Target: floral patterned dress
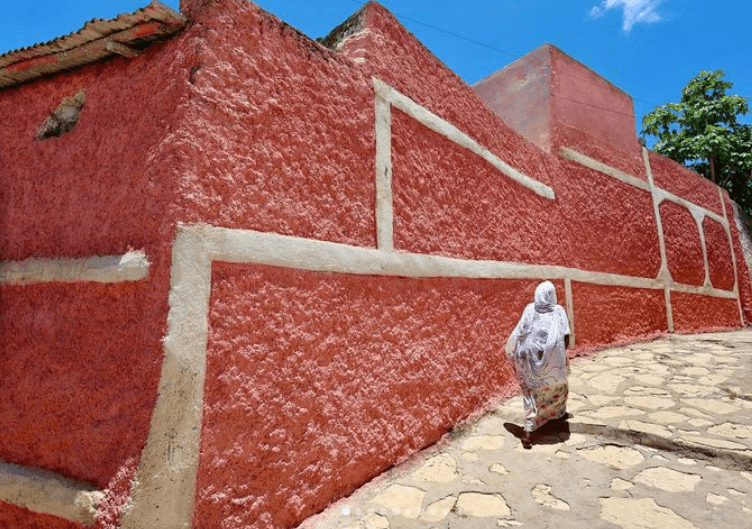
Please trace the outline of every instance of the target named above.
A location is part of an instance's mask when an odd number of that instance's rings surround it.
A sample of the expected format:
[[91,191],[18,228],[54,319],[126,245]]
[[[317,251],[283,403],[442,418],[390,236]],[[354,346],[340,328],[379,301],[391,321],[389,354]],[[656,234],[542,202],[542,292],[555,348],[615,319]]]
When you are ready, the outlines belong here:
[[550,420],[561,418],[565,415],[568,390],[567,376],[568,364],[566,353],[565,338],[570,332],[569,323],[564,309],[556,304],[556,295],[554,286],[549,282],[543,282],[536,288],[535,301],[526,307],[520,320],[507,343],[507,355],[512,362],[522,390],[525,416],[525,431],[532,432]]

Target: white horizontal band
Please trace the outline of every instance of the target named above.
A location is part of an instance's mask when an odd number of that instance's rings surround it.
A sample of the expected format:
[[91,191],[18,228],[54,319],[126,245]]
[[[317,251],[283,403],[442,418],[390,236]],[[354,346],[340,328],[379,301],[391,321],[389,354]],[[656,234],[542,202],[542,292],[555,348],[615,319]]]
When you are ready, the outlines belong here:
[[0,262],[0,283],[22,284],[48,282],[93,282],[108,283],[140,280],[146,277],[149,270],[150,264],[143,251],[137,251],[120,255],[83,258],[59,259],[29,259],[12,262]]
[[648,182],[635,177],[576,151],[569,148],[564,147],[559,150],[563,157],[569,160],[612,177],[633,186],[646,191],[650,191],[650,186]]
[[95,521],[95,516],[98,505],[104,497],[103,493],[87,486],[82,483],[73,481],[53,473],[40,470],[27,468],[0,462],[0,500],[15,505],[20,506],[35,512],[48,514],[91,526]]
[[[401,252],[386,252],[375,249],[249,230],[240,230],[209,226],[182,227],[185,231],[194,231],[193,236],[205,244],[211,260],[244,263],[252,263],[314,271],[345,273],[363,275],[385,275],[417,278],[446,277],[497,279],[563,279],[596,284],[651,289],[663,289],[667,286],[663,280],[657,279],[589,271],[567,267],[484,260],[470,260],[432,255]],[[672,283],[671,288],[678,291],[727,298],[736,298],[734,292],[705,287]]]

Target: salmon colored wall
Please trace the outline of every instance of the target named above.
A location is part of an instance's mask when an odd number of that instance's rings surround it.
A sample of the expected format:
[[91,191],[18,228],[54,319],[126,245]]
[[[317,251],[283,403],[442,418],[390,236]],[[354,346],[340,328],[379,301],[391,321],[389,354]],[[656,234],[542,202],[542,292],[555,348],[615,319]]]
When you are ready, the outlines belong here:
[[87,526],[50,515],[35,513],[27,509],[6,503],[0,501],[0,527],[10,529],[87,529]]
[[513,63],[477,83],[473,88],[482,100],[509,125],[519,132],[531,142],[546,150],[551,149],[550,118],[551,76],[550,46],[543,46],[519,59]]
[[206,392],[195,527],[220,527],[223,520],[235,519],[239,527],[290,527],[410,454],[440,439],[457,421],[509,387],[513,373],[502,359],[504,344],[526,304],[530,303],[537,281],[386,278],[296,271],[271,267],[215,263],[213,268]]
[[645,167],[635,132],[635,124],[631,97],[579,62],[551,46],[551,73],[552,77],[551,102],[552,135],[555,148],[569,147],[638,178],[646,180]]
[[641,339],[648,339],[668,331],[666,308],[663,290],[650,290],[572,282],[576,342],[577,346],[589,349],[604,343],[628,343]]
[[708,265],[710,282],[716,288],[726,290],[733,290],[734,286],[734,269],[728,235],[722,225],[713,219],[706,217],[703,221],[702,225],[707,248]]
[[671,296],[672,310],[676,332],[694,332],[735,328],[741,326],[738,301],[734,299],[715,298],[677,292],[673,292]]
[[656,185],[676,195],[722,216],[723,211],[717,186],[707,179],[672,160],[659,155],[651,151],[648,155],[654,180]]
[[185,168],[179,182],[175,215],[183,222],[210,222],[227,227],[252,229],[364,246],[375,246],[374,121],[373,87],[370,77],[345,58],[317,44],[246,0],[223,0],[198,10],[191,25],[181,39],[181,45],[192,52],[187,65],[191,72],[189,91],[190,102],[179,131],[180,162]]
[[[163,353],[161,339],[165,335],[172,231],[164,216],[175,190],[175,169],[165,147],[176,124],[176,107],[183,101],[185,79],[176,56],[179,40],[156,45],[135,60],[113,59],[1,92],[0,113],[14,119],[4,119],[0,134],[0,262],[37,258],[65,258],[123,254],[130,250],[143,250],[152,264],[148,278],[140,282],[101,285],[52,283],[23,286],[0,285],[0,333],[4,355],[0,353],[0,425],[0,460],[61,473],[66,477],[91,483],[105,491],[102,520],[113,519],[128,499],[130,479],[122,473],[129,468],[131,478],[147,437]],[[75,129],[59,138],[36,141],[36,130],[64,98],[74,95],[80,88],[86,92],[86,101]],[[28,514],[27,527],[68,527],[77,525],[50,521],[48,516]],[[19,510],[0,502],[0,520],[16,520]],[[25,527],[12,521],[8,527]]]
[[[0,261],[118,254],[143,249],[152,263],[147,280],[109,285],[51,283],[29,286],[0,285],[0,336],[14,354],[0,357],[0,425],[0,459],[90,482],[106,493],[97,528],[116,528],[145,443],[157,391],[166,327],[172,251],[177,223],[207,223],[372,248],[376,246],[374,75],[457,127],[513,167],[556,190],[551,202],[516,184],[478,158],[399,111],[392,112],[395,245],[398,251],[565,266],[585,271],[655,278],[662,262],[651,194],[541,150],[507,125],[382,7],[372,3],[353,20],[354,34],[336,51],[324,48],[245,0],[184,3],[193,20],[181,34],[132,60],[114,59],[2,92],[0,114],[17,116],[0,129],[0,253]],[[531,280],[416,279],[308,272],[264,266],[213,264],[207,375],[194,527],[290,527],[418,449],[436,441],[458,421],[515,387],[502,347],[538,282]],[[574,281],[572,286],[577,344],[581,351],[668,332],[664,290],[600,286]],[[568,145],[644,180],[640,149],[626,150],[622,120],[612,136],[595,142],[573,133],[575,122],[565,120],[554,128],[560,146]],[[740,325],[737,301],[673,293],[671,298],[678,331]],[[36,142],[34,132],[60,101],[83,87],[88,97],[78,125],[64,137]],[[673,192],[723,214],[708,187],[670,183],[687,175],[657,160],[655,174]],[[709,222],[704,233],[720,248],[709,253],[712,282],[729,289],[728,240]],[[671,250],[672,273],[697,281],[697,251],[693,238],[689,250]],[[49,518],[0,503],[0,525],[24,519],[27,527],[45,526]],[[693,237],[680,216],[667,204],[666,239]],[[557,53],[554,81],[585,67]],[[587,70],[597,94],[629,100]],[[752,319],[752,288],[746,280],[739,283],[745,315]],[[740,279],[749,277],[732,223],[734,256]],[[576,108],[562,102],[558,116],[573,117]],[[573,97],[554,82],[554,98]],[[560,304],[565,302],[563,281],[556,281]],[[56,519],[49,527],[77,527]],[[576,118],[601,119],[596,111]]]
[[[737,272],[740,300],[742,310],[745,324],[749,325],[752,321],[752,282],[749,281],[750,273],[747,262],[744,256],[736,223],[732,221],[730,225],[732,240],[733,251]],[[723,199],[725,208],[728,213],[729,218],[734,218],[733,207],[728,192],[723,190]]]
[[674,281],[680,283],[699,286],[703,285],[705,281],[705,269],[702,246],[697,224],[693,216],[685,206],[673,202],[665,201],[659,205],[665,243],[668,268]]

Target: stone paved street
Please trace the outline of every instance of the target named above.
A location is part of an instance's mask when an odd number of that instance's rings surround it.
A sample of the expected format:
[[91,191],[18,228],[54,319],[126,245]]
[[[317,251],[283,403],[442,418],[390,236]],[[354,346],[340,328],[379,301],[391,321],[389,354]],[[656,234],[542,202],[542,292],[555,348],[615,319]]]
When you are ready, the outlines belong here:
[[524,450],[519,442],[522,420],[521,398],[515,397],[473,423],[458,428],[438,444],[362,487],[359,491],[305,522],[300,529],[466,529],[500,527],[548,528],[701,529],[739,529],[751,526],[752,514],[752,331],[668,337],[660,340],[611,349],[574,363],[570,380],[569,420],[544,427],[531,450]]

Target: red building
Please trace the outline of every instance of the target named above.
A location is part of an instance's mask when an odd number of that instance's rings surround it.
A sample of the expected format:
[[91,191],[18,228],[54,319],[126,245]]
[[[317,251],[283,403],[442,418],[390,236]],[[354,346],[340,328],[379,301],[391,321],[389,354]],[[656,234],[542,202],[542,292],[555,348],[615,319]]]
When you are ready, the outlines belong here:
[[544,46],[471,88],[434,57],[380,5],[370,2],[319,44],[246,0],[190,1],[181,4],[182,15],[155,3],[136,13],[93,23],[75,34],[0,56],[0,287],[0,527],[97,528],[289,528],[445,434],[453,425],[516,389],[502,347],[539,280],[552,279],[573,328],[574,354],[677,332],[738,328],[752,319],[752,290],[729,195],[708,180],[639,146],[630,96],[552,46]]

